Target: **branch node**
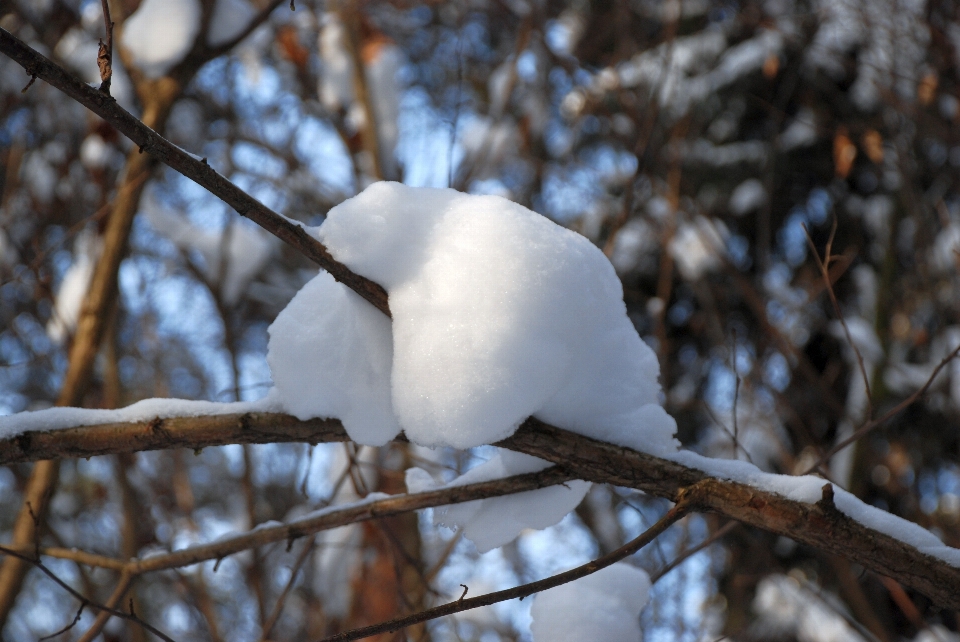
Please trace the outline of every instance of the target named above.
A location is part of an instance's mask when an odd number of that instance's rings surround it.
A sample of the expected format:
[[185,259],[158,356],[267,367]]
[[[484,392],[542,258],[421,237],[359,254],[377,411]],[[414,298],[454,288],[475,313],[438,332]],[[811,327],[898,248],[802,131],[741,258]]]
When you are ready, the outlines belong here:
[[826,483],[822,488],[822,498],[817,503],[818,507],[825,511],[836,511],[837,509],[834,500],[834,489],[832,483]]
[[22,94],[26,93],[29,88],[33,85],[37,78],[36,74],[30,73],[31,77],[26,86],[21,90],[21,94]]
[[462,603],[463,599],[465,598],[467,594],[469,589],[467,585],[461,583],[459,586],[463,587],[463,591],[461,595],[458,600],[458,604]]

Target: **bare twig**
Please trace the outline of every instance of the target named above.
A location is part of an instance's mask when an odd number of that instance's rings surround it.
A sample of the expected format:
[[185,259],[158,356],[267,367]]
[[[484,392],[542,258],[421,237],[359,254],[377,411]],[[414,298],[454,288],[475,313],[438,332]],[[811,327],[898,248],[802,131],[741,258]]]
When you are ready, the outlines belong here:
[[334,259],[327,249],[298,223],[278,214],[241,190],[207,164],[173,144],[118,105],[115,100],[77,80],[60,67],[5,30],[0,29],[0,51],[37,76],[63,92],[101,117],[136,144],[143,151],[194,181],[222,199],[237,211],[301,252],[383,312],[389,315],[386,291],[378,284],[356,274]]
[[586,564],[542,580],[464,600],[466,590],[458,600],[414,614],[398,618],[372,626],[356,629],[324,638],[321,642],[345,642],[361,639],[383,633],[394,632],[415,624],[460,612],[512,599],[525,597],[535,593],[577,580],[609,566],[636,552],[652,541],[683,516],[695,508],[699,495],[696,489],[691,489],[690,493],[684,495],[676,505],[654,525],[635,539],[616,550]]
[[679,566],[688,559],[719,540],[739,526],[739,522],[734,521],[730,521],[716,531],[699,544],[685,550],[651,577],[651,582],[655,583],[663,577]]
[[212,560],[219,560],[242,551],[278,542],[295,540],[321,531],[368,520],[388,517],[426,508],[458,503],[541,488],[568,481],[574,477],[557,467],[552,467],[546,470],[501,479],[413,494],[393,496],[375,501],[359,502],[339,508],[328,508],[316,515],[303,518],[281,525],[254,529],[239,535],[185,548],[169,553],[126,561],[68,549],[41,549],[41,555],[72,560],[85,565],[128,571],[136,575],[188,566]]
[[93,601],[83,595],[61,579],[40,561],[28,555],[4,546],[0,545],[0,554],[19,559],[24,562],[34,566],[82,604],[100,612],[105,612],[123,619],[135,622],[157,637],[167,642],[174,642],[171,638],[137,616]]
[[952,360],[960,354],[960,344],[939,363],[923,386],[877,419],[867,421],[851,435],[835,445],[821,456],[804,474],[810,474],[826,462],[835,454],[861,438],[910,406],[925,395],[942,369]]
[[286,600],[295,583],[301,568],[315,548],[315,538],[310,538],[304,545],[291,569],[291,574],[281,593],[278,597],[274,607],[269,616],[265,619],[262,629],[261,640],[265,642],[270,639],[270,634],[277,621],[282,613]]
[[826,246],[823,259],[822,260],[805,224],[803,227],[807,242],[814,256],[835,313],[842,326],[845,336],[855,355],[866,392],[867,410],[867,420],[871,419],[873,414],[871,387],[869,378],[861,352],[853,338],[839,305],[833,286],[829,269],[832,258],[832,247],[838,224],[835,217]]
[[110,95],[110,89],[112,78],[113,33],[114,24],[111,19],[108,0],[101,0],[103,14],[106,34],[106,39],[99,42],[97,60],[101,78],[101,84],[99,90],[105,94]]

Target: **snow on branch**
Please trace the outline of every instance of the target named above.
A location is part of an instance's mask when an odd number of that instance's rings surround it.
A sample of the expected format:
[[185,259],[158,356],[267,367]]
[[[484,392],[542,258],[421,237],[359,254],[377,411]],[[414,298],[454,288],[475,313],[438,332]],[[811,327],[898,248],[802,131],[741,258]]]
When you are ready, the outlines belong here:
[[[531,418],[513,435],[495,445],[552,462],[574,478],[632,488],[676,501],[684,489],[699,484],[704,491],[698,509],[724,515],[736,520],[845,557],[881,575],[888,576],[920,592],[943,608],[960,609],[960,553],[948,547],[928,548],[917,536],[917,525],[865,505],[832,486],[817,500],[788,498],[785,489],[826,483],[818,478],[765,475],[745,462],[723,462],[731,469],[712,476],[695,466],[707,467],[713,460],[687,455],[683,463],[654,456],[568,432]],[[348,437],[337,419],[316,419],[300,421],[286,414],[255,413],[184,417],[113,423],[23,433],[0,441],[0,464],[60,457],[79,457],[170,448],[199,448],[237,443],[301,442],[314,443],[347,441]],[[779,481],[781,492],[768,489]],[[954,552],[954,565],[944,560]]]

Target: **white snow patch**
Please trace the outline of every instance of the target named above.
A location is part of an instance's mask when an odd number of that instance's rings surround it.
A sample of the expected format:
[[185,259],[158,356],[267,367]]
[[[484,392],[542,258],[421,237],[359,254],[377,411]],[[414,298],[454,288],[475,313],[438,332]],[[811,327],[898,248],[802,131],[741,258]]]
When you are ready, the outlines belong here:
[[[560,485],[499,497],[494,497],[437,508],[434,512],[434,523],[462,530],[465,537],[473,542],[481,554],[512,541],[526,528],[544,529],[557,523],[580,503],[590,487],[590,482],[575,480]],[[446,484],[438,484],[428,472],[420,468],[407,469],[406,476],[408,492],[415,493],[498,479],[515,475],[540,471],[553,464],[531,456],[498,448],[498,453],[491,459]]]
[[0,439],[6,439],[29,431],[44,431],[111,423],[142,422],[158,418],[193,417],[252,412],[282,412],[281,408],[272,400],[267,398],[254,402],[241,402],[225,403],[165,398],[145,399],[124,408],[114,410],[55,407],[0,417]]
[[[379,41],[366,44],[362,53],[365,77],[379,142],[384,175],[395,176],[399,173],[395,155],[396,146],[399,136],[398,117],[402,88],[396,77],[406,60],[401,49],[389,41]],[[362,105],[356,102],[354,83],[354,63],[348,49],[346,28],[336,14],[330,13],[325,16],[318,42],[322,64],[322,71],[318,89],[321,102],[328,111],[335,112],[347,111],[346,122],[358,131],[366,121],[367,116]]]
[[725,243],[729,233],[722,221],[709,219],[698,214],[692,222],[681,224],[668,245],[668,250],[675,261],[680,274],[689,281],[697,280],[707,273],[718,269],[722,264],[722,258],[725,253]]
[[47,333],[51,340],[58,344],[62,343],[75,331],[85,297],[103,246],[102,240],[93,229],[84,229],[77,236],[74,246],[74,261],[65,273],[55,298],[53,313],[47,324]]
[[658,235],[651,225],[646,221],[640,218],[634,218],[627,222],[616,234],[610,259],[619,274],[629,274],[638,268],[646,256],[652,255],[657,251]]
[[802,583],[793,577],[776,574],[764,578],[758,585],[753,607],[759,617],[753,628],[764,638],[776,638],[794,637],[800,642],[865,642],[865,638],[852,628],[841,614],[845,612],[843,605],[835,597],[810,587],[806,581]]
[[392,344],[390,320],[358,295],[333,279],[327,272],[321,272],[301,289],[268,329],[270,335],[267,358],[275,385],[271,393],[288,412],[301,419],[320,417],[339,417],[351,439],[363,445],[381,446],[393,439],[401,431],[392,411],[390,392],[390,371],[392,359]]
[[751,212],[758,210],[766,204],[767,200],[767,192],[761,180],[755,178],[751,178],[744,181],[737,186],[732,193],[729,200],[729,209],[736,216],[743,216]]
[[654,353],[640,339],[626,315],[620,282],[606,257],[586,239],[514,203],[496,196],[472,196],[445,189],[413,188],[394,183],[378,183],[331,210],[317,233],[335,258],[354,271],[383,285],[389,293],[393,320],[392,398],[396,417],[410,439],[420,445],[470,448],[507,438],[530,415],[575,432],[655,454],[668,454],[676,449],[674,420],[659,406],[658,364]]
[[192,47],[200,30],[201,8],[198,0],[143,0],[139,7],[124,23],[121,44],[130,52],[134,65],[149,78],[157,78],[162,76],[183,59]]
[[650,579],[645,572],[624,562],[619,562],[578,580],[541,592],[535,597],[531,609],[532,622],[531,631],[534,642],[584,642],[590,640],[602,640],[606,642],[637,642],[643,638],[638,615],[649,599]]
[[818,140],[817,121],[815,113],[807,107],[802,107],[780,135],[779,144],[784,151],[807,147],[814,144]]
[[960,259],[960,224],[952,221],[938,233],[932,247],[929,251],[929,262],[939,274],[943,274],[956,272]]

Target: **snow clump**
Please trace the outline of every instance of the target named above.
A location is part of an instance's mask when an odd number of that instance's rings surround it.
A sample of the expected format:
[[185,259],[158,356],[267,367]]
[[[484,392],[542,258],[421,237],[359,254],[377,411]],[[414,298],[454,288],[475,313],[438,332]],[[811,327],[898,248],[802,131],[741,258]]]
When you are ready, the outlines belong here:
[[[675,421],[660,407],[659,365],[653,351],[641,341],[627,315],[620,282],[604,254],[583,237],[501,197],[467,195],[448,189],[414,188],[382,181],[331,210],[317,234],[336,260],[387,288],[392,314],[393,361],[390,380],[394,415],[410,440],[423,446],[447,446],[464,449],[492,443],[511,435],[528,416],[598,439],[658,455],[670,455],[677,450]],[[337,349],[334,342],[318,336],[325,349]],[[335,371],[325,374],[333,382],[343,375]],[[275,353],[270,363],[283,361]]]
[[357,294],[338,283],[327,272],[321,272],[302,288],[269,328],[268,361],[275,385],[270,394],[281,403],[285,411],[302,420],[319,416],[340,418],[350,438],[363,445],[383,446],[401,431],[393,413],[390,397],[390,373],[392,354],[390,320]]
[[[434,523],[461,530],[466,538],[474,542],[479,552],[484,553],[512,541],[526,528],[544,529],[557,523],[580,503],[592,485],[588,482],[576,480],[541,489],[440,507],[434,510]],[[550,463],[535,457],[498,448],[498,453],[488,461],[479,465],[447,484],[438,484],[428,472],[418,467],[406,470],[406,484],[409,493],[424,492],[493,480],[526,473],[536,472],[549,467]]]
[[650,579],[645,572],[626,563],[619,562],[578,580],[541,592],[535,597],[531,609],[532,622],[531,631],[534,642],[583,642],[589,640],[602,640],[606,642],[637,642],[643,638],[638,615],[649,599]]

